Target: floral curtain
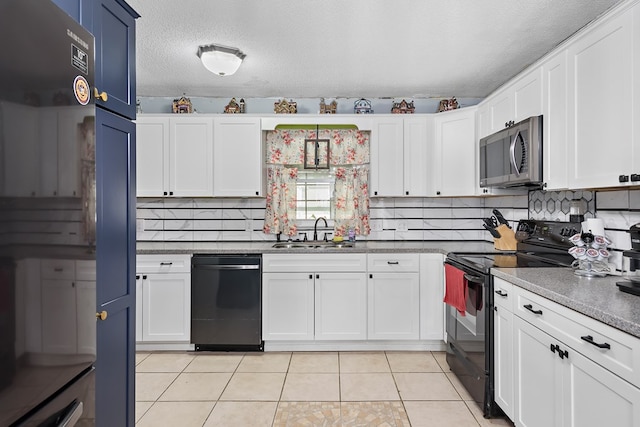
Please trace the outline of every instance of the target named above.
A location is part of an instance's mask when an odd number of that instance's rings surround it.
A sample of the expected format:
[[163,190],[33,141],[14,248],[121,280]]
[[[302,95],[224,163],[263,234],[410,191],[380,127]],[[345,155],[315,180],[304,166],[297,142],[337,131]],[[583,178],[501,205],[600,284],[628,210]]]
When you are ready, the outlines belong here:
[[[271,164],[292,165],[304,165],[304,147],[305,139],[329,139],[330,143],[330,165],[335,166],[368,164],[370,155],[369,142],[369,132],[347,129],[314,131],[316,130],[276,130],[267,133],[266,141],[267,149],[267,163]],[[321,164],[326,164],[327,152],[322,152],[319,159]]]
[[265,220],[263,229],[264,233],[271,234],[276,234],[280,233],[291,236],[297,234],[296,219],[296,184],[298,169],[286,167],[281,165],[268,165],[267,170],[267,187]]
[[[296,189],[297,167],[304,164],[304,149],[305,139],[330,139],[329,162],[331,167],[335,168],[335,236],[345,236],[351,228],[359,235],[366,235],[370,234],[368,184],[370,151],[369,132],[350,129],[307,130],[303,129],[295,130],[282,129],[268,132],[266,139],[268,169],[267,174],[267,204],[264,233],[292,235],[298,233],[295,225],[296,213]],[[327,152],[320,154],[319,162],[326,165]]]
[[336,236],[344,236],[348,234],[349,229],[353,229],[357,235],[366,235],[370,234],[369,210],[369,190],[368,186],[369,166],[365,165],[348,168],[340,167],[336,169],[335,180],[335,223],[334,227]]

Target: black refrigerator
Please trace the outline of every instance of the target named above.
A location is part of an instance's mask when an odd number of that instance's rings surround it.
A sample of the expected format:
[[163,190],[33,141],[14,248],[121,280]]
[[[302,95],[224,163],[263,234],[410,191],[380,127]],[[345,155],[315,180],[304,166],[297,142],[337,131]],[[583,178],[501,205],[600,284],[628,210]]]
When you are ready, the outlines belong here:
[[96,257],[95,106],[92,94],[94,71],[94,37],[49,0],[0,0],[0,426],[93,426],[95,417],[96,301],[95,261]]

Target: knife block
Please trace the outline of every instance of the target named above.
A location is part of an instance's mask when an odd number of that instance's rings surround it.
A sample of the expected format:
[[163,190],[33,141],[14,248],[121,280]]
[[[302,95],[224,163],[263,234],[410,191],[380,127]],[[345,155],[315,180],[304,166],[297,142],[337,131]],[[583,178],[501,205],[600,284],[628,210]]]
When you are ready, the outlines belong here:
[[505,224],[501,224],[495,229],[500,233],[501,237],[499,238],[494,238],[494,247],[496,250],[513,251],[517,250],[517,242],[515,236],[515,232]]

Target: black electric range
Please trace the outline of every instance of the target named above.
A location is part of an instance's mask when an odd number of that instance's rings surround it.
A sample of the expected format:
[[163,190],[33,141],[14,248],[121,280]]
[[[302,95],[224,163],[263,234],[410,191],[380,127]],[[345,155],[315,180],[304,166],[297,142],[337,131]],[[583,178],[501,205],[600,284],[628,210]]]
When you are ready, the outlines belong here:
[[570,267],[574,258],[567,252],[572,245],[568,238],[578,232],[580,225],[575,223],[549,221],[523,220],[518,223],[516,237],[518,242],[516,251],[497,251],[481,253],[465,252],[456,252],[448,254],[445,264],[462,271],[467,284],[466,299],[467,310],[462,315],[456,308],[446,305],[447,361],[451,369],[468,391],[481,406],[485,417],[490,417],[500,414],[500,410],[494,399],[493,310],[494,300],[493,277],[490,273],[491,268],[500,267]]

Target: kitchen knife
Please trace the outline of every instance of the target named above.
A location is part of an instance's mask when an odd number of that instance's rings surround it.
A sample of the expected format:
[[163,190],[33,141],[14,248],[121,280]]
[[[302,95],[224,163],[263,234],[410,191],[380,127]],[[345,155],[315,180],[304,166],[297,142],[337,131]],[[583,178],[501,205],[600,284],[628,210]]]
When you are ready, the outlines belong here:
[[490,232],[491,235],[495,238],[500,238],[501,236],[501,234],[495,229],[491,227],[485,223],[483,225],[486,230]]
[[491,228],[494,228],[498,226],[498,223],[496,218],[494,217],[490,217],[492,218],[483,218],[485,225]]
[[508,226],[510,228],[508,221],[507,221],[498,209],[495,209],[492,211],[496,218],[499,223],[499,224],[503,224]]

